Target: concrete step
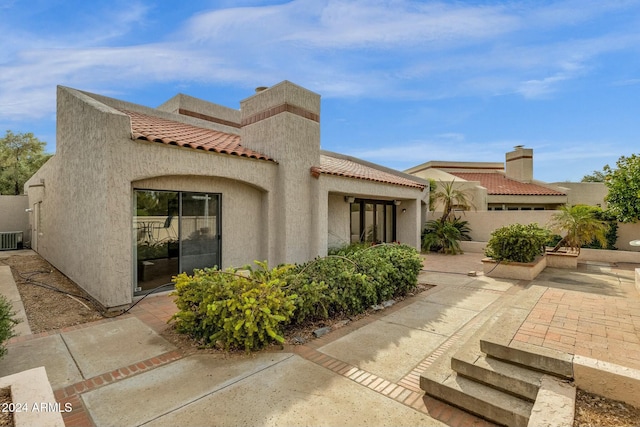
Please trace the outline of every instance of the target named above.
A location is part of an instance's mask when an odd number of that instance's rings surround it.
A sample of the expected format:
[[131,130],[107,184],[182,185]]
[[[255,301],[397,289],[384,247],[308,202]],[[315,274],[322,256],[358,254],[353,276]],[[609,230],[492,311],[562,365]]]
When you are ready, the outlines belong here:
[[459,375],[490,386],[499,390],[527,400],[531,402],[535,401],[539,390],[543,373],[531,370],[489,357],[483,354],[479,355],[464,353],[462,354],[458,353],[451,360],[451,367]]
[[452,370],[450,375],[442,381],[438,378],[430,378],[429,372],[422,374],[420,383],[421,388],[429,395],[496,423],[507,426],[524,427],[528,425],[533,405],[530,401],[519,398],[486,385],[462,376]]
[[480,347],[482,351],[491,357],[505,361],[509,363],[526,367],[534,370],[565,379],[573,379],[573,370],[572,355],[543,347],[529,345],[525,343],[514,342],[508,342],[490,337],[484,337],[480,342]]

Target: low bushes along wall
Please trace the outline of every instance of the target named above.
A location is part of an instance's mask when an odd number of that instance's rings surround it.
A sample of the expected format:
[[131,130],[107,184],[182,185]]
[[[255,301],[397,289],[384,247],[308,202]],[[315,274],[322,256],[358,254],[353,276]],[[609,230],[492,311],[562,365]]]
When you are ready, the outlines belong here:
[[280,342],[284,340],[282,333],[284,325],[301,323],[307,320],[317,320],[342,313],[353,314],[362,312],[372,305],[393,297],[404,295],[417,286],[417,277],[423,263],[416,249],[405,245],[384,244],[365,247],[361,245],[350,246],[324,258],[319,258],[301,265],[284,265],[269,270],[266,263],[256,262],[258,268],[229,269],[224,271],[213,269],[197,270],[192,277],[184,273],[177,276],[174,294],[179,311],[173,316],[178,331],[189,334],[204,345],[223,347],[227,349],[243,348],[248,351],[260,348],[271,342]]

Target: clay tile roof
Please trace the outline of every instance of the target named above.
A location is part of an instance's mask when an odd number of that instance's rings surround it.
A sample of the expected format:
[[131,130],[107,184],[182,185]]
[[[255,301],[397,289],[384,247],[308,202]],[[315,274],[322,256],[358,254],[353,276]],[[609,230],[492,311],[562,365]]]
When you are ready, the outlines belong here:
[[200,127],[140,113],[121,110],[131,118],[132,133],[133,139],[145,140],[170,145],[174,145],[213,152],[263,160],[276,161],[265,155],[244,147],[240,143],[240,136]]
[[449,172],[450,174],[468,181],[479,181],[481,186],[485,187],[489,195],[510,195],[545,196],[563,196],[567,194],[553,190],[537,184],[529,183],[525,183],[508,178],[503,173],[477,173],[455,172]]
[[319,173],[373,181],[390,184],[416,188],[423,189],[425,185],[410,179],[379,170],[350,160],[333,157],[325,155],[320,155],[320,166],[314,169]]

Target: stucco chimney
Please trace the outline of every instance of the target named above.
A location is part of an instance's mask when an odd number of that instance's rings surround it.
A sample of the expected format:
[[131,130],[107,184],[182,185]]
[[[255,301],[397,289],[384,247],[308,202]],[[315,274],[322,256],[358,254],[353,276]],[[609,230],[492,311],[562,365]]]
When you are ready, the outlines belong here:
[[275,204],[278,208],[275,229],[271,230],[275,235],[274,259],[278,262],[303,262],[314,256],[309,242],[313,241],[314,223],[312,219],[316,214],[317,209],[318,180],[311,177],[310,168],[320,166],[320,95],[287,81],[285,81],[260,91],[241,102],[242,125],[241,130],[241,142],[243,146],[268,155],[278,163],[276,188],[273,195]]
[[514,146],[514,151],[506,153],[506,177],[523,182],[531,182],[533,179],[533,149],[528,149],[521,145]]

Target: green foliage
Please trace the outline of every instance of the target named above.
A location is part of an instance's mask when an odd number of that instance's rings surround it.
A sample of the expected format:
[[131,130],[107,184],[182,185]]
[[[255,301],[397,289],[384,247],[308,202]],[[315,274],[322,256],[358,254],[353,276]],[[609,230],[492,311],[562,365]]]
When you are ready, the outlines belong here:
[[539,255],[544,254],[544,247],[550,237],[550,231],[540,227],[534,223],[529,225],[515,224],[502,227],[493,231],[485,251],[486,255],[496,260],[527,263],[533,261]]
[[462,253],[459,242],[463,240],[468,241],[472,239],[469,234],[471,230],[468,225],[468,221],[464,221],[457,218],[451,220],[432,220],[427,222],[422,234],[422,249],[426,251],[432,251],[441,252],[449,254],[457,254]]
[[454,208],[465,210],[468,210],[474,207],[471,197],[467,191],[456,187],[455,180],[448,182],[439,181],[440,190],[436,191],[430,195],[430,204],[433,203],[435,205],[441,204],[443,208],[443,213],[441,219],[442,222],[451,218]]
[[605,233],[606,245],[604,246],[596,239],[594,239],[590,242],[583,244],[582,248],[601,249],[616,250],[617,248],[615,245],[618,239],[618,222],[614,215],[610,211],[602,209],[598,207],[595,207],[594,214],[597,219],[606,223],[607,227]]
[[580,182],[605,182],[605,174],[601,171],[595,171],[591,174],[584,175]]
[[602,210],[598,207],[586,205],[576,205],[571,207],[565,206],[561,207],[558,213],[553,215],[551,226],[560,229],[565,232],[565,236],[558,242],[554,248],[555,251],[564,246],[572,250],[579,251],[582,246],[596,240],[603,247],[607,247],[607,241],[606,234],[609,229],[609,224],[597,218],[597,212]]
[[148,260],[164,258],[170,257],[170,253],[173,249],[177,251],[178,246],[178,242],[174,240],[156,243],[145,243],[137,245],[137,260]]
[[14,326],[19,322],[12,317],[16,314],[13,311],[11,303],[2,295],[0,295],[0,359],[6,354],[7,350],[5,346],[6,341],[15,336]]
[[294,301],[297,295],[286,293],[283,287],[286,283],[284,279],[292,266],[284,266],[268,270],[266,263],[255,262],[262,269],[257,271],[248,270],[247,278],[233,269],[222,271],[215,269],[196,270],[193,277],[183,273],[175,277],[175,286],[176,304],[179,310],[173,317],[180,332],[189,333],[206,345],[214,345],[218,343],[226,349],[243,348],[248,351],[260,348],[272,341],[283,342],[282,326],[288,322],[295,310]]
[[608,165],[604,166],[605,182],[608,188],[608,194],[606,197],[608,208],[615,216],[618,221],[623,222],[636,222],[640,217],[640,156],[633,153],[630,157],[622,156],[617,160],[617,168],[613,169]]
[[296,267],[295,272],[288,279],[288,291],[296,294],[296,310],[292,321],[297,324],[307,320],[324,319],[341,313],[354,314],[361,313],[370,306],[394,297],[405,295],[417,286],[417,278],[423,263],[419,254],[414,248],[399,244],[384,244],[374,245],[357,243],[335,250],[333,255],[316,259]]
[[22,194],[25,182],[46,162],[50,156],[44,153],[46,143],[39,140],[31,133],[21,133],[15,134],[7,129],[5,136],[0,139],[0,194],[11,195],[17,195]]
[[333,255],[323,258],[317,258],[298,267],[297,277],[291,278],[290,292],[295,292],[298,296],[296,303],[297,310],[295,316],[296,322],[300,322],[307,318],[325,318],[343,312],[352,314],[362,312],[375,297],[375,289],[372,283],[367,280],[367,276],[358,271],[358,266],[349,258],[337,255]]
[[226,348],[243,348],[247,351],[259,348],[272,341],[282,341],[282,327],[287,324],[321,319],[341,313],[356,314],[365,311],[369,306],[393,297],[404,295],[415,288],[422,261],[418,252],[409,246],[397,244],[383,244],[372,246],[354,245],[335,251],[340,254],[319,258],[301,265],[285,265],[269,270],[265,263],[256,263],[261,268],[254,271],[248,267],[245,275],[234,269],[223,271],[213,269],[197,270],[192,277],[182,273],[175,278],[176,304],[179,310],[173,317],[178,331],[192,335],[206,345],[220,345]]

